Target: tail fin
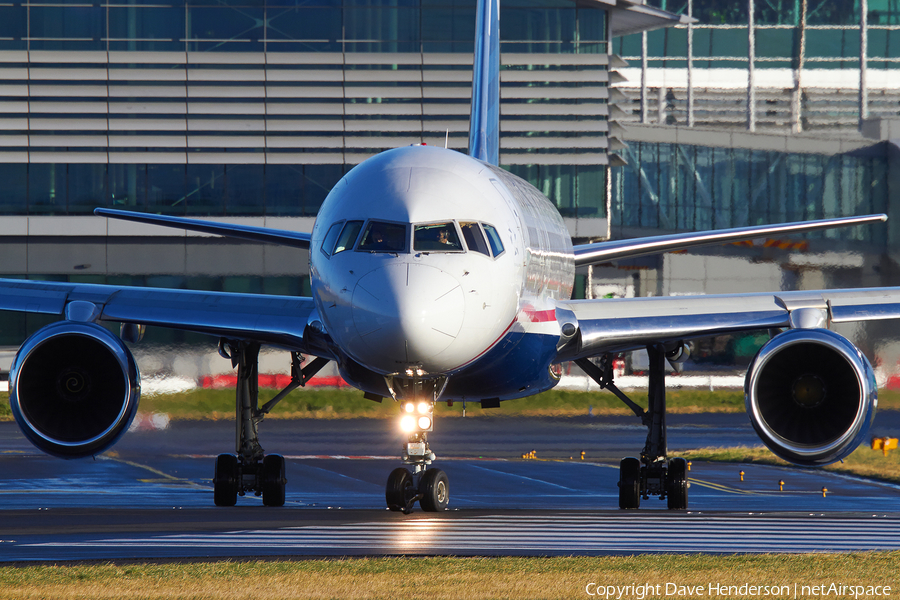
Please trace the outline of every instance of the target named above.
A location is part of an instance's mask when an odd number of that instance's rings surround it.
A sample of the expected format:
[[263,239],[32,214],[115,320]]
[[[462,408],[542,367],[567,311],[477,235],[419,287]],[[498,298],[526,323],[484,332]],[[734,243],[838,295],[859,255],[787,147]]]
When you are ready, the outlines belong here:
[[499,0],[478,0],[477,7],[475,50],[473,65],[473,79],[471,105],[469,139],[469,155],[494,165],[499,165],[499,93],[500,87]]

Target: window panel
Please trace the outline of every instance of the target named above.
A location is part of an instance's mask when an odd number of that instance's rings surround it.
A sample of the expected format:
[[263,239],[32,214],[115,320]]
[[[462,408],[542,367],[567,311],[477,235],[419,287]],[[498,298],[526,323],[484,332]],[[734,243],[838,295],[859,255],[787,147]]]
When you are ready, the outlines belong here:
[[147,191],[146,204],[148,212],[160,212],[164,214],[186,214],[185,193],[186,186],[185,179],[185,165],[152,165],[147,165]]
[[406,226],[401,224],[391,223],[376,221],[370,221],[366,229],[363,239],[360,243],[356,251],[385,252],[394,252],[398,253],[406,251]]
[[67,208],[66,177],[66,164],[29,164],[28,169],[29,201],[29,214],[52,214],[61,215],[66,214]]
[[454,225],[451,221],[437,224],[416,225],[414,231],[414,251],[419,252],[445,252],[462,251],[463,249]]
[[0,214],[17,214],[21,215],[27,213],[27,195],[28,165],[24,163],[5,163],[0,165],[0,179],[3,183],[3,192],[0,196]]
[[334,248],[333,255],[347,250],[352,250],[355,245],[363,224],[363,221],[348,221],[344,227],[338,240]]
[[68,165],[68,214],[91,214],[94,208],[106,206],[106,164],[81,164],[73,163]]

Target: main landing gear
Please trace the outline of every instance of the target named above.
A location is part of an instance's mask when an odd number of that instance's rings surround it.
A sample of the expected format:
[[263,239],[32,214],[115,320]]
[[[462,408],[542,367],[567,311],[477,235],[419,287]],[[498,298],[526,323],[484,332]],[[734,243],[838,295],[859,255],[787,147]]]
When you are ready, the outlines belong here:
[[[621,509],[638,509],[642,498],[646,500],[653,494],[665,500],[669,509],[686,509],[688,505],[688,493],[687,462],[682,458],[667,459],[665,412],[665,366],[668,353],[662,344],[647,346],[649,361],[648,407],[646,411],[631,400],[613,384],[612,358],[609,354],[602,356],[599,367],[585,358],[575,361],[602,388],[609,389],[637,415],[648,428],[647,440],[640,458],[626,457],[620,462],[619,505]],[[682,351],[680,344],[676,352]]]
[[238,495],[242,496],[249,492],[254,492],[256,496],[261,496],[265,506],[283,506],[285,502],[285,461],[282,455],[274,454],[265,454],[259,442],[258,425],[269,411],[289,393],[298,387],[303,385],[327,363],[327,359],[317,358],[301,369],[302,357],[297,353],[292,353],[292,379],[290,384],[271,400],[260,408],[258,404],[258,357],[260,344],[255,342],[220,340],[219,353],[230,360],[238,369],[236,392],[236,454],[220,454],[216,460],[213,480],[214,488],[214,501],[217,506],[235,506]]
[[398,511],[409,514],[417,501],[424,512],[436,512],[445,510],[449,502],[449,483],[447,475],[440,469],[427,467],[436,459],[428,444],[427,433],[433,430],[433,412],[434,402],[403,402],[403,415],[401,419],[401,428],[409,435],[402,457],[404,464],[412,466],[412,471],[405,467],[401,467],[392,471],[388,478],[385,495],[388,508],[392,511]]

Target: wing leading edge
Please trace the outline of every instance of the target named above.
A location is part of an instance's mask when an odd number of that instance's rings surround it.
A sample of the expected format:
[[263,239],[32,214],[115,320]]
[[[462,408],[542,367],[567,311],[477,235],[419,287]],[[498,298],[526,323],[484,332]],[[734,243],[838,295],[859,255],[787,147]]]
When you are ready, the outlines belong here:
[[63,315],[74,320],[94,320],[160,326],[232,338],[253,340],[307,353],[306,327],[315,308],[312,298],[253,294],[245,294],[150,288],[8,280],[0,280],[0,310]]
[[694,232],[621,240],[612,240],[575,246],[574,250],[576,267],[605,263],[614,260],[650,255],[707,245],[721,244],[773,235],[782,235],[851,226],[871,224],[886,221],[888,216],[882,214],[799,222],[698,232]]
[[[804,291],[743,294],[562,301],[558,303],[556,314],[562,330],[572,332],[560,342],[558,360],[575,360],[608,352],[624,351],[656,343],[664,343],[736,332],[791,326],[791,312],[804,307],[823,310],[828,324],[900,318],[900,288],[872,288],[866,289]],[[575,329],[564,327],[569,322]]]
[[306,249],[310,246],[311,234],[291,231],[232,224],[219,223],[196,219],[134,212],[112,209],[96,208],[94,214],[111,218],[136,222],[183,229],[216,235],[252,241]]

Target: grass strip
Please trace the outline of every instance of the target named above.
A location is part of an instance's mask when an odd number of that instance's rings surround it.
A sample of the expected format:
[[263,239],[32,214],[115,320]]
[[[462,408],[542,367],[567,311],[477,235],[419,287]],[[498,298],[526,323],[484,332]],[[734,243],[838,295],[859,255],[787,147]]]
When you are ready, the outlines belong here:
[[[611,557],[522,558],[518,557],[478,558],[405,557],[401,558],[350,558],[331,560],[172,563],[158,564],[0,567],[0,599],[163,599],[325,599],[338,598],[397,599],[549,599],[590,598],[585,588],[589,583],[626,588],[620,598],[686,597],[677,586],[699,586],[707,597],[711,586],[736,586],[734,593],[711,594],[729,598],[792,598],[795,583],[799,597],[848,596],[852,594],[813,593],[812,586],[891,586],[890,595],[898,591],[897,565],[900,561],[900,552],[869,552],[842,554],[758,555],[650,555]],[[740,593],[743,585],[787,587],[789,594]],[[652,586],[651,594],[639,593],[635,587],[648,584]]]
[[[825,470],[837,472],[900,484],[900,451],[894,450],[885,455],[881,450],[872,450],[870,446],[862,445],[841,462],[826,466]],[[702,461],[766,464],[785,466],[791,465],[777,457],[765,447],[750,447],[742,446],[726,448],[705,448],[690,450],[679,453],[679,455],[689,460]]]
[[[477,401],[466,403],[466,413],[468,417],[495,416],[573,417],[591,414],[597,416],[633,414],[614,395],[606,391],[586,392],[554,389],[534,396],[503,402],[499,409],[482,409]],[[312,388],[297,390],[286,397],[270,414],[270,418],[294,419],[301,418],[395,418],[398,412],[397,404],[389,399],[379,403],[364,399],[361,391],[345,388]],[[234,419],[234,391],[229,389],[199,389],[169,394],[146,395],[141,398],[140,411],[150,413],[165,413],[174,420]],[[739,390],[675,390],[667,391],[667,409],[670,414],[707,413],[745,413],[743,392]],[[882,389],[879,393],[879,410],[900,410],[900,391]],[[456,401],[452,407],[440,402],[436,407],[436,415],[440,417],[462,416],[463,404]],[[12,420],[7,393],[0,393],[0,421]],[[647,391],[636,391],[629,394],[636,403],[647,406]],[[260,404],[275,396],[278,390],[260,389]]]

